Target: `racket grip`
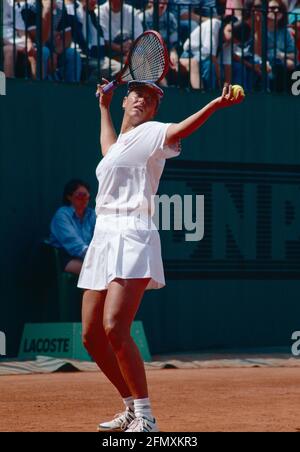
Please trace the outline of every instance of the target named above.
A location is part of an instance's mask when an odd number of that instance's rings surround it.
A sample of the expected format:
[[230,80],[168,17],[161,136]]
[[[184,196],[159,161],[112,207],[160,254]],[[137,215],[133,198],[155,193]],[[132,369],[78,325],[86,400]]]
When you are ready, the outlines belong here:
[[[109,93],[109,92],[117,87],[117,83],[115,80],[111,82],[106,85],[105,86],[103,89],[103,93],[105,94]],[[98,99],[100,94],[97,91],[96,96]]]
[[115,89],[117,84],[115,80],[113,81],[108,84],[103,88],[103,92],[104,94],[108,93],[114,89]]

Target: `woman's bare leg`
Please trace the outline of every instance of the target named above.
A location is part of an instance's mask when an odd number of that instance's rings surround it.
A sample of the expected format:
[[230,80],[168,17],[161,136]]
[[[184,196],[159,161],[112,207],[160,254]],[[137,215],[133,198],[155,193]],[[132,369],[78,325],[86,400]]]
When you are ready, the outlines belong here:
[[4,45],[3,51],[4,53],[4,71],[6,75],[6,77],[11,78],[13,78],[15,74],[14,67],[14,58],[13,45],[7,44],[9,45]]
[[190,59],[186,58],[181,58],[180,61],[181,65],[189,72],[190,69],[190,79],[191,87],[194,89],[200,89],[202,86],[200,75],[199,64],[197,60],[193,58]]
[[108,340],[103,327],[103,314],[105,299],[107,292],[105,291],[100,291],[86,290],[84,293],[82,306],[83,344],[96,363],[106,376],[117,389],[122,397],[126,398],[131,396],[131,393],[120,371],[119,365],[111,345]]
[[117,358],[121,372],[134,399],[143,399],[148,397],[148,392],[144,364],[137,347],[130,334],[130,328],[141,301],[142,297],[150,279],[130,279],[126,280],[120,279],[115,280],[110,283],[106,297],[104,309],[103,320],[104,330]]

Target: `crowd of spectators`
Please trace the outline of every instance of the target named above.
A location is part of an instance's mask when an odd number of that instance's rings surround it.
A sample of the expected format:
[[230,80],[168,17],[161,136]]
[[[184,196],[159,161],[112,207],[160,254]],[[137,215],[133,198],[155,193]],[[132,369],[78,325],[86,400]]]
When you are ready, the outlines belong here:
[[170,57],[170,71],[162,85],[188,85],[195,89],[216,89],[226,81],[241,84],[248,90],[258,89],[281,90],[287,86],[290,73],[300,65],[300,0],[270,0],[266,3],[262,0],[160,0],[157,10],[154,1],[136,0],[52,0],[3,0],[3,41],[4,71],[8,77],[27,77],[72,82],[76,82],[104,77],[111,78],[120,70],[134,39],[145,30],[157,26],[167,45]]

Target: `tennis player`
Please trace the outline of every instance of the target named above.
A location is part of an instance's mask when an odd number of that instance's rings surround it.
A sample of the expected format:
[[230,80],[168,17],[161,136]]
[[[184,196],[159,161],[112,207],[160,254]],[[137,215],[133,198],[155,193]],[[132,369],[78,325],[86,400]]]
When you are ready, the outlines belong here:
[[93,238],[86,254],[79,280],[78,287],[85,289],[83,297],[82,315],[83,327],[83,342],[89,353],[122,397],[125,405],[125,410],[108,422],[101,423],[98,427],[99,431],[158,432],[157,423],[152,413],[143,361],[137,347],[130,334],[130,329],[144,293],[146,289],[163,287],[165,283],[159,234],[151,219],[151,197],[156,194],[160,178],[167,158],[178,156],[180,152],[180,140],[188,136],[199,128],[212,114],[223,107],[230,106],[243,100],[241,95],[233,99],[231,85],[225,85],[222,94],[199,111],[181,122],[169,124],[153,121],[163,96],[163,91],[155,83],[132,81],[128,83],[128,92],[123,101],[124,116],[119,137],[115,131],[110,113],[112,93],[104,94],[103,87],[108,83],[106,79],[104,84],[98,87],[101,118],[101,129],[100,140],[103,157],[96,170],[99,186],[96,202],[97,219]]

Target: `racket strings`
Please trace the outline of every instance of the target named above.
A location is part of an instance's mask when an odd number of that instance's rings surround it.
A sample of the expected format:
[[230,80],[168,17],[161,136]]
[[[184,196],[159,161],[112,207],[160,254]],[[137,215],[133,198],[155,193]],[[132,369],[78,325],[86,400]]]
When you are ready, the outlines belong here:
[[147,80],[156,81],[160,79],[166,67],[165,51],[163,46],[159,39],[154,34],[149,34],[142,37],[136,44],[136,45],[132,51],[130,62],[128,68],[121,78],[125,81],[136,80]]

